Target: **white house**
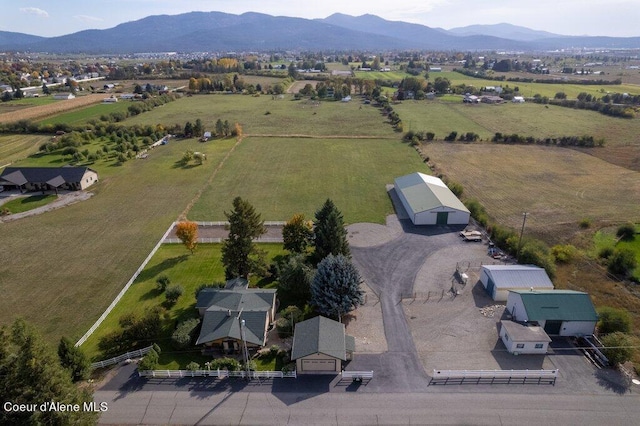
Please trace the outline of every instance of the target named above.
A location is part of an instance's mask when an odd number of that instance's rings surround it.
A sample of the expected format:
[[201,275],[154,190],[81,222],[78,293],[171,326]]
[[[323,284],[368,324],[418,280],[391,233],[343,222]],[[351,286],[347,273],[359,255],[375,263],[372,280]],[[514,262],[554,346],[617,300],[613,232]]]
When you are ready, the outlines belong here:
[[414,225],[468,225],[470,212],[441,179],[417,172],[395,179],[395,191]]
[[506,309],[510,312],[514,321],[525,323],[535,322],[549,335],[572,336],[588,336],[594,333],[598,317],[588,293],[568,290],[560,290],[530,291],[517,290],[509,292]]
[[546,354],[548,345],[551,340],[542,327],[533,325],[519,323],[507,320],[502,320],[499,336],[510,354]]
[[544,269],[533,265],[514,265],[486,265],[481,268],[480,281],[489,295],[496,301],[506,301],[510,290],[553,290],[554,286]]

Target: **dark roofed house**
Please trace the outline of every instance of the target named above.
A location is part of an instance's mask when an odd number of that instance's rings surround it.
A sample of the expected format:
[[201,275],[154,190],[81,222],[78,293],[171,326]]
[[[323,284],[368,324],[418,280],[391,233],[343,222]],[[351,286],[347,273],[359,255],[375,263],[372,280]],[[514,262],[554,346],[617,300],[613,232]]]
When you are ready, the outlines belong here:
[[[207,348],[217,347],[227,352],[240,350],[243,338],[251,350],[265,345],[268,328],[275,318],[276,289],[250,289],[240,282],[234,282],[230,289],[205,288],[198,293],[196,306],[202,319],[201,330],[196,344],[202,344]],[[245,322],[241,330],[241,321]]]
[[6,190],[34,191],[65,190],[83,190],[98,181],[98,175],[96,171],[88,167],[6,167],[0,175],[0,185]]
[[296,361],[296,373],[320,374],[327,373],[335,374],[342,370],[342,362],[350,360],[355,349],[355,341],[354,337],[346,335],[344,324],[338,322],[322,316],[318,316],[296,324],[294,334],[291,359]]

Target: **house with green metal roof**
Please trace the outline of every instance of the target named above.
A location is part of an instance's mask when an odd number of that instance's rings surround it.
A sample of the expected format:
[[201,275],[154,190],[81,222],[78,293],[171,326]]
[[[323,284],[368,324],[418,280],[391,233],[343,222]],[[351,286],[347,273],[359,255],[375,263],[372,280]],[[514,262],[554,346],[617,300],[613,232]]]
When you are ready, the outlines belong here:
[[417,172],[404,176],[395,179],[395,191],[403,206],[414,225],[468,225],[470,212],[441,179]]
[[201,329],[196,345],[203,345],[207,348],[218,348],[226,352],[239,351],[244,341],[249,349],[256,349],[262,347],[266,344],[267,332],[275,318],[276,296],[276,289],[250,289],[239,286],[228,289],[206,288],[201,290],[198,294],[196,306],[202,319]]
[[513,321],[525,323],[534,323],[542,327],[548,335],[571,336],[588,336],[594,333],[598,317],[589,295],[583,292],[568,290],[511,290],[508,295],[506,309],[511,315]]
[[322,316],[318,316],[299,323],[295,325],[291,359],[296,362],[296,370],[298,374],[335,374],[342,371],[342,362],[350,360],[355,349],[355,341],[354,337],[347,335],[344,324]]

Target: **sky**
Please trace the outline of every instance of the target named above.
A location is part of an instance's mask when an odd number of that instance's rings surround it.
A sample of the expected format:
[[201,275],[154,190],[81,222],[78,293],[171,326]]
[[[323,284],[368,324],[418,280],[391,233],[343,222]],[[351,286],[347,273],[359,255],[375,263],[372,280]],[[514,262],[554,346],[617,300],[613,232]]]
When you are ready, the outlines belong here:
[[625,37],[640,36],[640,0],[393,0],[324,0],[312,2],[301,0],[116,0],[6,0],[0,18],[0,31],[9,31],[49,37],[68,34],[87,29],[102,29],[111,28],[121,23],[137,20],[152,15],[168,14],[172,15],[194,11],[216,11],[237,14],[248,12],[258,12],[272,15],[308,18],[324,18],[334,13],[342,13],[355,16],[373,14],[389,20],[410,22],[447,29],[476,24],[495,24],[504,22],[563,35],[599,35]]

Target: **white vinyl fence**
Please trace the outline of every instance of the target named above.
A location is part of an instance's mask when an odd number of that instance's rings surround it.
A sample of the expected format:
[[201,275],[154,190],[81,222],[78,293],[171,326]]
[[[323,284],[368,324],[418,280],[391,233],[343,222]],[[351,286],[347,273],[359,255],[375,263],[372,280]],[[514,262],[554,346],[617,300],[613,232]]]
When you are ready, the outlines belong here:
[[[220,379],[229,378],[247,378],[247,372],[243,371],[213,370],[144,370],[142,371],[138,371],[139,377],[154,378],[172,378],[195,377],[212,377]],[[262,379],[285,378],[296,378],[297,376],[295,371],[288,372],[276,371],[250,371],[248,374],[248,379]]]
[[[265,237],[260,237],[252,240],[257,243],[279,243],[283,242],[283,238]],[[199,243],[220,243],[225,239],[221,238],[198,238],[197,241]],[[164,244],[182,244],[181,240],[177,238],[168,238],[164,240]]]
[[126,353],[113,358],[97,362],[91,364],[91,369],[101,368],[119,363],[128,359],[136,358],[141,357],[150,351],[154,346],[148,346],[148,347],[141,349],[129,352]]
[[151,259],[175,226],[175,222],[173,222],[159,241],[123,288],[109,306],[92,326],[78,341],[75,345],[77,347],[83,344],[88,338],[100,325],[124,295],[129,288]]
[[554,370],[433,370],[432,377],[429,385],[444,384],[542,384],[542,383],[555,385],[559,370]]

